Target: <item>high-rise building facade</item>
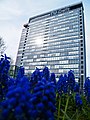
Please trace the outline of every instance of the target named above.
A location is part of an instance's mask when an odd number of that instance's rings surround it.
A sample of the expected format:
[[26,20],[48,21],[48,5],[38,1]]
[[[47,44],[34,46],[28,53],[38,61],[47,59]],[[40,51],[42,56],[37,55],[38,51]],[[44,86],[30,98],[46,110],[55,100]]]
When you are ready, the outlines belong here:
[[51,72],[54,72],[58,77],[60,74],[67,73],[70,69],[73,70],[74,70],[75,77],[77,81],[79,81],[81,88],[82,88],[86,75],[86,56],[85,41],[85,37],[84,18],[84,11],[83,4],[81,3],[77,3],[79,4],[76,4],[59,9],[43,14],[30,18],[28,23],[24,25],[22,32],[20,43],[17,56],[16,63],[17,66],[23,65],[25,68],[26,73],[34,71],[35,67],[41,68],[41,70],[44,66],[48,66]]

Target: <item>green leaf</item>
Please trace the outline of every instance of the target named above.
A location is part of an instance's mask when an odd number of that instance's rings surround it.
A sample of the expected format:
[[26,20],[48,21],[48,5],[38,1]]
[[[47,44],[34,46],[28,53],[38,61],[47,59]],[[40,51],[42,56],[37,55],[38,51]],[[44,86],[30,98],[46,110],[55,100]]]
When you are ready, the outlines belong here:
[[66,113],[66,112],[61,109],[62,113],[66,116],[67,120],[72,120],[70,118]]

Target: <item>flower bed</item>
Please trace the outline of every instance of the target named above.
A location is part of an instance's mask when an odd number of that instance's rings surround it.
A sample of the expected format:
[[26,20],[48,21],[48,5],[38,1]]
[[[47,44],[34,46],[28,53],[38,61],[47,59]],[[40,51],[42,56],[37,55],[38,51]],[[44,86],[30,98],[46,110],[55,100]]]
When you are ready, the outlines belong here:
[[58,82],[56,82],[55,74],[53,73],[50,74],[48,67],[45,67],[41,72],[37,67],[36,69],[32,74],[30,78],[30,81],[24,74],[24,68],[21,66],[19,70],[16,78],[10,78],[9,74],[8,73],[10,66],[10,58],[5,55],[4,57],[3,55],[0,61],[0,120],[90,120],[90,79],[88,78],[86,79],[84,87],[84,93],[80,94],[79,85],[75,81],[74,74],[72,70],[69,71],[67,75],[60,75]]

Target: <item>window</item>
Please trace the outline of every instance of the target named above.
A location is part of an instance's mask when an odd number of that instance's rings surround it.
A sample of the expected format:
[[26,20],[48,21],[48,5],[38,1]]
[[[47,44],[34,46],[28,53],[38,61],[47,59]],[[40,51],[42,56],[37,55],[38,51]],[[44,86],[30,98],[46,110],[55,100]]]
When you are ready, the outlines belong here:
[[82,35],[82,32],[80,32],[80,35]]
[[83,70],[81,70],[81,74],[83,74]]
[[83,66],[81,66],[81,69],[83,69]]
[[80,36],[81,39],[83,36]]
[[82,29],[79,30],[82,31]]
[[79,27],[82,28],[82,26]]
[[80,41],[83,42],[83,40]]
[[83,55],[83,52],[81,52],[81,55]]
[[80,45],[83,46],[83,44]]
[[81,56],[81,59],[83,59],[83,56]]
[[83,49],[84,48],[81,48],[81,52]]
[[81,61],[81,64],[83,64],[83,61]]
[[28,32],[28,30],[26,34],[27,36]]
[[82,24],[82,22],[79,23]]

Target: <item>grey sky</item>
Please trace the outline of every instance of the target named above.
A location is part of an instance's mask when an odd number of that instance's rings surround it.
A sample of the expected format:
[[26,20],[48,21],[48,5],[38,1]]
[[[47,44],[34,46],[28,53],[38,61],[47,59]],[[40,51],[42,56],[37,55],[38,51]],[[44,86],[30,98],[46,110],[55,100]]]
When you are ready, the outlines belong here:
[[[16,58],[17,52],[21,35],[22,27],[23,29],[23,24],[28,22],[28,19],[33,16],[40,14],[56,9],[67,6],[68,5],[73,4],[79,2],[81,2],[81,0],[0,0],[0,36],[3,37],[3,38],[5,42],[7,47],[6,51],[7,55],[12,57],[14,60],[15,62]],[[87,67],[87,76],[90,76],[90,58],[90,46],[89,48],[90,40],[89,42],[90,34],[90,4],[90,0],[82,0],[84,6],[85,20],[85,25],[86,41],[86,45]]]

